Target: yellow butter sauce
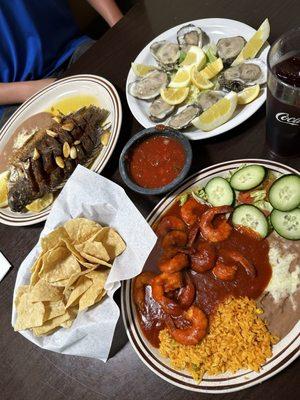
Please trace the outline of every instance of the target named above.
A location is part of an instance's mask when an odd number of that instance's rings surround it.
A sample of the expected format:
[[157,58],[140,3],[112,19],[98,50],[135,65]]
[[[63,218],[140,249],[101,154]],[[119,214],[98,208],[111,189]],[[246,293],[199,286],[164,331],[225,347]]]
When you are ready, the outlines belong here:
[[78,95],[65,97],[55,103],[51,105],[50,109],[46,111],[48,111],[56,115],[60,113],[67,114],[75,111],[85,106],[95,105],[96,106],[100,106],[100,104],[98,98],[92,95],[86,94],[80,94],[82,95]]

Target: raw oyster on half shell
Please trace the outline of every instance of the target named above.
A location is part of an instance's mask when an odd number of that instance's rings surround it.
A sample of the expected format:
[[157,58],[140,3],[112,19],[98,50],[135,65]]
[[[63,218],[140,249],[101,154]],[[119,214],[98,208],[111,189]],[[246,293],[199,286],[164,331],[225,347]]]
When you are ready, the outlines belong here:
[[262,60],[258,59],[251,59],[244,62],[236,66],[231,67],[225,70],[220,76],[218,80],[220,87],[226,90],[232,90],[238,92],[242,90],[247,86],[252,86],[258,84],[262,84],[266,83],[267,77],[267,71],[266,64]]
[[202,47],[203,43],[203,31],[199,28],[192,24],[190,24],[183,26],[177,33],[177,39],[179,44],[183,51],[188,51],[190,46],[197,46]]
[[167,125],[170,127],[177,130],[184,129],[190,126],[192,122],[192,120],[198,116],[202,111],[201,107],[196,104],[192,104],[187,106],[180,111],[174,115],[169,118]]
[[161,96],[160,96],[151,103],[149,110],[149,115],[150,119],[154,122],[160,122],[164,120],[175,110],[175,106],[171,105],[170,105],[163,100]]
[[155,98],[160,95],[160,90],[164,88],[168,85],[169,79],[167,73],[159,70],[155,70],[150,72],[141,79],[136,80],[129,85],[128,90],[131,95],[137,98],[144,100],[151,100]]
[[203,110],[204,111],[211,107],[213,105],[218,101],[225,96],[225,93],[221,91],[214,90],[210,90],[208,91],[207,91],[200,93],[197,99],[197,104],[200,105]]
[[150,51],[152,55],[155,59],[161,68],[167,71],[173,70],[175,66],[179,60],[180,56],[180,49],[178,44],[170,42],[163,40],[164,41],[154,42],[150,47]]
[[233,37],[223,38],[218,41],[216,46],[218,55],[222,60],[225,67],[230,66],[234,59],[239,55],[246,43],[246,40],[241,36],[235,36]]

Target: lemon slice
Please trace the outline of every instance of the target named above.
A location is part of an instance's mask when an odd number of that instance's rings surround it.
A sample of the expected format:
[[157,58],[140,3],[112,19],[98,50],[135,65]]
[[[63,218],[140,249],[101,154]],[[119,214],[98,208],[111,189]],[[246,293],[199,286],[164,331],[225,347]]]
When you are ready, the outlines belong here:
[[192,83],[200,89],[209,89],[213,87],[214,85],[211,81],[207,79],[198,71],[196,66],[192,67],[191,76]]
[[243,105],[247,104],[251,102],[255,99],[256,99],[259,94],[260,90],[260,87],[258,83],[257,85],[246,88],[242,91],[238,93],[238,101],[237,99],[238,104]]
[[141,77],[145,76],[145,75],[154,70],[157,69],[155,66],[148,65],[135,63],[131,63],[131,65],[132,69],[136,76]]
[[42,197],[35,200],[26,206],[26,208],[27,210],[32,212],[36,212],[36,213],[41,211],[50,205],[51,205],[54,199],[54,197],[52,193],[47,193]]
[[263,45],[267,40],[270,34],[270,25],[268,19],[266,19],[261,25],[254,35],[252,36],[235,60],[233,61],[232,66],[238,65],[239,64],[245,60],[250,59],[255,57]]
[[10,173],[9,171],[5,171],[0,174],[0,208],[6,207],[8,204],[8,181]]
[[201,68],[205,65],[206,61],[206,56],[204,52],[200,47],[196,46],[191,46],[187,53],[185,58],[183,61],[180,65],[183,67],[190,67],[195,65],[199,68]]
[[185,87],[181,88],[168,88],[162,89],[160,93],[163,100],[170,105],[176,105],[182,103],[187,97],[189,93],[189,89],[188,87]]
[[195,127],[204,131],[210,131],[220,126],[229,120],[232,116],[236,108],[237,102],[237,95],[235,92],[231,92],[228,94],[201,114],[201,115],[193,120],[192,123]]
[[180,68],[172,79],[169,85],[169,87],[175,88],[179,88],[188,86],[190,84],[191,78],[190,74],[190,70],[186,68]]
[[200,71],[201,75],[206,79],[210,79],[217,75],[223,68],[223,63],[221,58],[219,58],[214,61],[208,64],[207,65],[204,69]]

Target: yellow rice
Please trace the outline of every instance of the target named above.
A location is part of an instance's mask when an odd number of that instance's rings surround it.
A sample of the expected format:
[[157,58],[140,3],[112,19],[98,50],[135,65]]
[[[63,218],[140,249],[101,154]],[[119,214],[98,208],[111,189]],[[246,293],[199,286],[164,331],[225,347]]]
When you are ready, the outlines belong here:
[[226,300],[217,309],[210,323],[209,333],[197,346],[186,346],[177,342],[172,338],[167,329],[162,330],[159,335],[160,341],[160,345],[159,349],[162,356],[169,358],[172,366],[179,370],[187,369],[196,381],[200,381],[205,373],[209,375],[215,375],[227,372],[234,373],[240,369],[247,369],[258,371],[268,358],[272,356],[272,346],[279,340],[269,332],[265,323],[259,316],[263,311],[257,308],[255,301],[245,297],[236,299],[231,297]]

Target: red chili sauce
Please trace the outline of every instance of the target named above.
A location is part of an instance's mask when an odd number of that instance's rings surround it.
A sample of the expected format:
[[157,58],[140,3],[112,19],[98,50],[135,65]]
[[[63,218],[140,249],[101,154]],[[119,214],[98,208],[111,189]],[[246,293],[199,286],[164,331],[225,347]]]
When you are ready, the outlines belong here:
[[128,161],[129,170],[131,177],[135,183],[144,188],[160,188],[172,182],[179,174],[183,168],[186,158],[185,150],[180,142],[175,139],[163,135],[159,136],[154,136],[141,142],[134,147],[130,153]]
[[[237,297],[246,296],[253,299],[257,299],[263,292],[267,285],[271,277],[272,272],[268,257],[269,247],[267,239],[258,240],[248,234],[233,229],[231,234],[226,240],[214,244],[217,252],[221,249],[232,249],[237,250],[249,260],[255,266],[256,272],[256,277],[251,277],[245,273],[244,268],[239,267],[233,281],[222,281],[216,278],[210,270],[199,274],[188,267],[188,272],[192,279],[196,289],[196,295],[194,304],[204,311],[208,317],[212,315],[217,305],[230,295]],[[165,326],[164,322],[166,315],[159,305],[151,296],[151,286],[146,286],[145,309],[144,313],[138,312],[140,326],[146,337],[154,347],[159,347],[159,333]],[[160,273],[157,263],[162,253],[160,245],[161,241],[159,238],[156,245],[147,259],[144,270],[150,270],[158,274]],[[175,215],[180,217],[180,207],[177,201],[168,211],[165,215]],[[192,247],[197,246],[197,242],[203,240],[200,234],[199,237]],[[203,205],[200,205],[199,212],[203,213]],[[216,225],[220,218],[216,217]],[[169,297],[176,296],[175,295],[171,293]],[[187,232],[190,228],[187,225]],[[158,225],[159,221],[154,227]]]

